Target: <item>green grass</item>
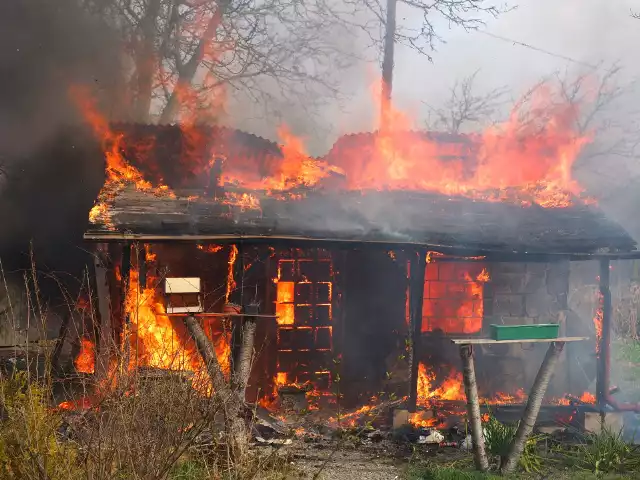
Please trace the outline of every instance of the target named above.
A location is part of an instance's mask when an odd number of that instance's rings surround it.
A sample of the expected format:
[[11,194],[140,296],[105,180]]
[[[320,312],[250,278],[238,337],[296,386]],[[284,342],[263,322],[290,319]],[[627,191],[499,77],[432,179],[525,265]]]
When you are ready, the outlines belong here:
[[207,471],[200,463],[190,460],[179,463],[174,467],[169,475],[169,480],[203,480],[207,479]]
[[494,475],[471,471],[463,470],[451,467],[416,466],[412,466],[407,473],[406,480],[496,480],[500,478]]
[[574,448],[560,452],[570,467],[598,475],[607,474],[615,474],[628,475],[635,472],[637,478],[640,474],[640,450],[638,446],[630,444],[624,440],[622,431],[615,432],[604,427],[600,433],[589,433],[585,434],[581,444]]
[[638,478],[638,475],[634,474],[620,475],[622,474],[596,474],[589,472],[575,472],[559,470],[555,472],[550,472],[546,475],[517,473],[512,476],[506,477],[502,477],[488,473],[484,473],[450,467],[424,466],[416,467],[414,466],[408,470],[404,480],[504,480],[507,478],[511,480],[522,479],[533,480],[537,480],[541,478],[550,478],[556,480],[629,480]]

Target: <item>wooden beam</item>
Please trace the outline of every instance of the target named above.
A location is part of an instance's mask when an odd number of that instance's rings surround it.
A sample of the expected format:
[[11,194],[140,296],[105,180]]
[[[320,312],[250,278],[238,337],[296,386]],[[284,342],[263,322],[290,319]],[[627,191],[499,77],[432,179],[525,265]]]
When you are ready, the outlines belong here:
[[423,303],[426,261],[426,252],[421,250],[414,253],[411,258],[409,288],[410,322],[410,348],[409,353],[410,375],[409,395],[407,409],[411,412],[415,412],[417,403],[420,349],[421,337]]
[[578,261],[597,260],[602,258],[615,259],[640,259],[640,251],[631,248],[615,249],[608,253],[592,253],[597,248],[573,251],[557,246],[550,247],[545,250],[538,249],[534,250],[529,246],[525,250],[514,244],[500,248],[489,245],[468,243],[464,244],[445,244],[427,241],[395,240],[385,240],[373,238],[352,238],[314,237],[302,235],[278,235],[235,233],[186,234],[182,233],[167,234],[157,233],[134,233],[99,230],[91,230],[84,233],[83,240],[103,242],[141,241],[146,242],[212,242],[220,244],[244,242],[248,244],[290,245],[319,246],[327,249],[327,243],[331,243],[332,247],[339,248],[368,247],[380,249],[405,249],[418,247],[447,254],[465,256],[486,256],[486,261],[521,262],[554,262],[570,260]]

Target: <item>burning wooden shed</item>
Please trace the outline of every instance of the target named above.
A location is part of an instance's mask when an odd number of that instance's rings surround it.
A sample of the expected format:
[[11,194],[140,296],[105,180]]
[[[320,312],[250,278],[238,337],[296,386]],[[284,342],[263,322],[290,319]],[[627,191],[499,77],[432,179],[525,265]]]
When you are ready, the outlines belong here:
[[[349,173],[362,173],[365,184],[373,182],[365,166],[345,168],[345,151],[358,144],[364,159],[383,134],[362,134],[368,147],[354,136],[343,137],[324,159],[312,159],[290,144],[281,146],[248,134],[223,128],[111,125],[106,151],[108,180],[92,212],[85,240],[96,243],[96,282],[100,306],[98,320],[80,355],[85,370],[108,369],[111,344],[126,353],[128,368],[197,369],[200,360],[181,320],[188,312],[200,318],[225,368],[234,358],[232,307],[241,312],[258,307],[257,357],[247,397],[271,403],[281,387],[310,385],[319,394],[330,390],[340,372],[342,393],[356,402],[386,388],[407,397],[409,407],[435,399],[458,400],[464,396],[456,361],[457,353],[446,339],[452,335],[483,336],[491,324],[561,323],[561,329],[590,328],[566,319],[570,260],[601,259],[604,272],[609,259],[638,256],[634,239],[593,205],[533,183],[525,188],[494,188],[477,197],[467,188],[437,192],[412,188],[350,188]],[[517,402],[530,382],[545,351],[524,354],[520,346],[484,349],[478,361],[481,396],[497,403]],[[478,154],[469,138],[405,132],[403,142],[417,137],[442,147],[440,161],[465,166]],[[550,391],[554,396],[584,391],[569,348]],[[608,301],[603,308],[605,329],[596,325],[600,363],[600,402],[605,402],[606,333]],[[311,172],[322,182],[292,181]],[[602,283],[603,298],[607,298],[607,284]],[[86,360],[87,355],[103,361]]]

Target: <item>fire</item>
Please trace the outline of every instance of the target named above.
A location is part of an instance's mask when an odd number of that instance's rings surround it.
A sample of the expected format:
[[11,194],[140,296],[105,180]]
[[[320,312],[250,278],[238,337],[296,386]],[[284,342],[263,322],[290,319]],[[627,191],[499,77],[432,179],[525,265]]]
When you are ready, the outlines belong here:
[[78,373],[83,373],[90,374],[94,373],[95,367],[95,347],[92,341],[83,337],[81,340],[80,351],[74,362],[75,368]]
[[431,411],[417,411],[409,416],[409,423],[415,427],[420,427],[424,428],[429,427],[434,427],[438,424],[438,420]]
[[[128,185],[134,185],[138,190],[151,192],[156,195],[167,196],[174,196],[166,185],[159,185],[154,189],[151,183],[145,179],[140,171],[127,162],[122,153],[125,140],[123,134],[116,134],[112,131],[106,118],[100,114],[96,105],[88,90],[80,87],[74,87],[68,92],[79,108],[88,124],[92,127],[94,134],[101,142],[106,162],[106,181],[98,196],[98,200],[91,210],[89,215],[90,221],[95,222],[101,220],[106,226],[111,226],[110,217],[105,202],[111,198],[118,191]],[[140,154],[143,149],[149,149],[152,145],[138,144],[136,148]]]
[[287,373],[285,372],[278,372],[275,379],[275,383],[277,387],[288,385],[287,377]]
[[578,136],[573,127],[577,113],[575,106],[554,101],[550,90],[538,89],[529,102],[518,102],[507,122],[489,128],[483,132],[449,140],[417,132],[417,123],[405,113],[393,108],[387,129],[374,135],[370,143],[359,145],[355,142],[335,147],[330,159],[344,170],[349,189],[402,190],[427,191],[452,196],[460,196],[492,202],[505,201],[526,205],[534,203],[546,208],[570,206],[572,202],[572,196],[580,193],[581,189],[571,176],[571,168],[581,150],[590,139]]
[[[336,174],[340,175],[343,173],[342,169],[322,160],[314,159],[308,155],[302,139],[294,136],[286,125],[281,125],[277,131],[281,142],[280,146],[281,158],[270,160],[268,167],[269,173],[261,178],[254,177],[255,168],[250,169],[254,172],[243,171],[233,165],[228,165],[228,169],[223,172],[223,182],[240,186],[248,189],[263,190],[270,192],[283,192],[302,187],[313,187],[317,185],[324,179]],[[245,163],[243,158],[240,163]]]
[[513,393],[497,392],[494,397],[488,400],[487,403],[494,404],[505,404],[522,403],[527,400],[527,395],[523,388],[519,388]]
[[[211,388],[207,379],[203,380],[204,364],[202,359],[181,320],[167,316],[162,296],[156,289],[159,279],[149,275],[146,283],[152,286],[141,288],[139,281],[139,273],[137,267],[130,270],[130,282],[125,304],[125,314],[129,317],[131,324],[130,329],[123,334],[123,341],[129,341],[131,355],[127,369],[132,371],[139,367],[151,367],[172,370],[195,372],[193,386],[206,393]],[[226,332],[212,333],[213,328],[209,327],[204,330],[213,342],[215,351],[223,373],[228,376],[230,369],[230,338]],[[81,338],[81,351],[75,360],[76,371],[84,373],[95,373],[95,345],[88,338]],[[154,262],[155,255],[146,244],[145,248],[146,262]],[[61,405],[61,408],[72,408],[73,405]]]
[[574,404],[576,399],[579,403],[588,404],[596,404],[596,399],[595,395],[589,392],[584,392],[582,395],[578,396],[567,395],[564,397],[555,401],[555,404],[568,406]]
[[418,403],[421,405],[428,405],[430,400],[436,399],[439,400],[465,400],[465,395],[461,373],[453,370],[445,380],[440,387],[434,389],[433,385],[436,379],[436,374],[432,371],[427,369],[426,365],[420,361],[418,375]]
[[484,284],[490,280],[489,271],[478,261],[435,261],[434,257],[444,257],[437,252],[428,252],[425,276],[423,310],[422,332],[430,332],[436,330],[441,330],[446,333],[463,333],[467,334],[476,333],[481,330],[484,311]]
[[599,354],[600,352],[601,341],[603,328],[603,297],[600,291],[598,291],[597,296],[597,304],[595,314],[593,320],[595,329],[596,337],[596,353]]
[[[129,368],[140,367],[152,367],[173,370],[183,370],[197,372],[203,371],[204,367],[202,359],[181,320],[167,316],[162,296],[154,286],[159,283],[157,279],[150,276],[147,280],[149,287],[141,288],[139,284],[139,274],[137,269],[132,268],[130,275],[130,285],[125,304],[125,311],[129,316],[132,327],[129,337],[132,352]],[[214,343],[215,350],[223,372],[228,375],[230,365],[230,347],[228,335],[222,333]]]
[[198,249],[203,251],[207,253],[216,253],[220,251],[224,248],[222,245],[202,245],[200,244],[196,246]]
[[485,283],[489,281],[490,279],[490,277],[488,272],[485,267],[480,273],[476,278],[476,281],[483,283]]
[[230,295],[236,287],[236,284],[234,276],[234,271],[236,259],[238,254],[238,250],[236,245],[231,245],[228,263],[228,269],[226,289],[225,296],[225,304],[228,304]]

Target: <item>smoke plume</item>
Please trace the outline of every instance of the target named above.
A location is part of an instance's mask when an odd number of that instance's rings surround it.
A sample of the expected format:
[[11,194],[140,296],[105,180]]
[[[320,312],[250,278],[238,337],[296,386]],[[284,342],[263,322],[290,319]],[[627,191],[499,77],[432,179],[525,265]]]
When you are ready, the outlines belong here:
[[75,0],[21,0],[0,2],[0,155],[0,253],[5,264],[26,252],[32,239],[44,263],[53,262],[77,251],[81,241],[81,233],[86,223],[86,214],[102,182],[103,158],[90,135],[79,134],[79,115],[67,92],[72,85],[90,85],[103,105],[112,105],[119,86],[121,71],[119,61],[121,49],[116,38],[100,18],[91,18]]

